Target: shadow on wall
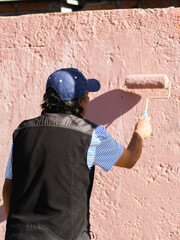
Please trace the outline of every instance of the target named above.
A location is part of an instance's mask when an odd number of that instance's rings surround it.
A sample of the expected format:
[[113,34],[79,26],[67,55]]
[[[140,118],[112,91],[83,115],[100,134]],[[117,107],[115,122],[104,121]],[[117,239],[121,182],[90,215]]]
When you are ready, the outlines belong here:
[[6,214],[5,216],[4,206],[2,206],[4,205],[0,206],[0,223],[6,220]]
[[87,119],[97,124],[98,125],[104,125],[107,127],[116,119],[121,116],[127,112],[132,108],[140,101],[141,97],[140,95],[131,92],[127,92],[123,90],[117,89],[105,93],[94,99],[90,102],[86,116]]

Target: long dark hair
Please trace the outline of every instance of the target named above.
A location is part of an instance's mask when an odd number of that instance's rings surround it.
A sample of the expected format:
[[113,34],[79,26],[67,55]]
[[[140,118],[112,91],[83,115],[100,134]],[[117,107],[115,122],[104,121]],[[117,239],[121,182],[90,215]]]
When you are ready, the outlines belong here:
[[[41,105],[42,109],[42,113],[70,113],[74,115],[78,115],[81,113],[83,113],[83,108],[79,105],[78,100],[78,98],[68,101],[61,101],[58,96],[56,92],[53,88],[48,88],[46,91],[46,92],[43,97],[43,102]],[[85,101],[86,99],[85,95],[84,95],[80,97],[80,99]]]

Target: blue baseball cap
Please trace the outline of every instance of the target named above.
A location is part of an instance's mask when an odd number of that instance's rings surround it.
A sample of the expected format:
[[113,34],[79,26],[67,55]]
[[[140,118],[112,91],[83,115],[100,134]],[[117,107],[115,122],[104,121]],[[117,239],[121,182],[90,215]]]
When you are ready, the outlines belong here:
[[54,89],[59,97],[62,101],[71,100],[72,100],[81,96],[87,92],[95,92],[99,91],[100,87],[100,83],[98,80],[94,79],[86,79],[86,78],[78,69],[72,68],[63,68],[61,69],[56,71],[50,75],[47,81],[46,88],[46,89],[50,87]]

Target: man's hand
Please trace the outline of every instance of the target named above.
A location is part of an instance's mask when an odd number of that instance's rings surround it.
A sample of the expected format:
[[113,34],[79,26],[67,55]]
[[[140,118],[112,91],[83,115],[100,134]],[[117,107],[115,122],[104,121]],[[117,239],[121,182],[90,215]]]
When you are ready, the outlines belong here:
[[142,140],[143,140],[151,135],[152,130],[150,122],[150,117],[145,117],[147,118],[141,118],[137,123],[135,127],[134,133],[135,132],[141,136]]
[[149,136],[151,136],[150,135],[152,131],[150,121],[150,117],[146,117],[148,118],[141,119],[137,122],[133,135],[127,149],[124,149],[124,151],[122,155],[119,159],[115,164],[115,166],[127,168],[132,168],[136,163],[140,157],[142,150],[142,144],[143,140]]

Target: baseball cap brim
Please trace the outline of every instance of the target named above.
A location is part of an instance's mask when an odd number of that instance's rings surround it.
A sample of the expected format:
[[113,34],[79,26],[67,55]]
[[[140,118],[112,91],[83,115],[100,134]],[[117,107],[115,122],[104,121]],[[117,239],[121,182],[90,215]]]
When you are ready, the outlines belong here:
[[101,86],[99,81],[95,79],[87,79],[87,92],[95,92],[99,91],[99,90]]

